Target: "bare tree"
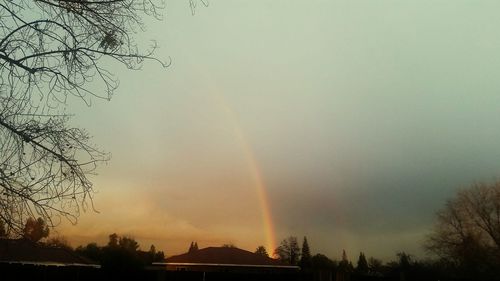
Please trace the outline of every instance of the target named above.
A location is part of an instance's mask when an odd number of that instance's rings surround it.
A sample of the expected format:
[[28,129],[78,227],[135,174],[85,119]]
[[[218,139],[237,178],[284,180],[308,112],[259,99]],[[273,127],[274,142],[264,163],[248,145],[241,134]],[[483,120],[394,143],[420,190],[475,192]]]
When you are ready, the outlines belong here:
[[294,236],[289,236],[289,237],[281,241],[280,246],[275,249],[274,254],[274,255],[278,257],[278,259],[285,263],[292,265],[297,265],[300,259],[300,248],[296,237]]
[[426,244],[427,249],[458,266],[469,269],[473,271],[484,271],[491,267],[498,267],[500,264],[500,182],[496,182],[492,184],[487,184],[481,183],[473,184],[470,188],[459,191],[455,197],[447,202],[444,208],[437,213],[437,222],[433,232],[428,238]]
[[105,66],[113,61],[132,69],[139,69],[146,59],[160,63],[164,68],[169,64],[152,57],[156,47],[155,43],[143,50],[134,40],[134,34],[144,28],[142,18],[149,15],[159,20],[163,3],[145,0],[0,0],[0,221],[4,222],[9,232],[20,234],[27,218],[39,216],[53,226],[63,217],[75,223],[80,212],[92,206],[93,186],[89,176],[93,175],[98,164],[109,159],[108,155],[95,147],[90,141],[90,136],[85,130],[73,127],[68,123],[70,115],[66,111],[67,104],[75,97],[90,105],[92,100],[96,98],[109,100],[118,86],[118,81]]
[[189,0],[189,4],[191,9],[192,14],[194,15],[196,10],[197,4],[200,3],[206,7],[210,4],[209,3],[208,0],[199,0],[199,2],[195,0]]

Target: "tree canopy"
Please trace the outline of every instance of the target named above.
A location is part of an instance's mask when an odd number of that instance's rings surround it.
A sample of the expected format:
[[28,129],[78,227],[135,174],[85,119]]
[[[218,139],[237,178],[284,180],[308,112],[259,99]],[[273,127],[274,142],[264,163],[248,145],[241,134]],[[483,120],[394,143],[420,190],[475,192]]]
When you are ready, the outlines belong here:
[[280,245],[277,249],[276,247],[274,254],[283,262],[291,265],[295,265],[299,262],[300,256],[300,248],[298,244],[297,238],[293,236],[291,236],[281,241]]
[[23,232],[23,238],[27,239],[34,242],[38,242],[39,241],[43,238],[48,237],[50,231],[47,225],[43,219],[39,217],[38,219],[28,218],[24,227]]
[[313,268],[318,269],[328,269],[332,270],[337,268],[337,262],[332,260],[325,255],[319,253],[311,257],[311,260]]
[[255,253],[266,257],[269,257],[269,255],[265,247],[261,245],[256,248]]
[[433,253],[457,266],[467,270],[474,274],[497,271],[492,269],[500,268],[500,182],[496,182],[491,184],[481,183],[472,184],[469,188],[460,190],[455,197],[447,201],[446,205],[437,214],[437,220],[433,232],[429,235],[426,245],[428,250]]
[[165,256],[163,251],[157,251],[155,246],[152,244],[147,252],[140,250],[140,245],[134,238],[127,236],[121,236],[114,233],[108,236],[109,240],[106,246],[100,247],[95,243],[91,243],[85,246],[80,246],[76,248],[76,252],[81,255],[89,258],[100,263],[106,271],[113,271],[124,272],[137,270],[154,262],[163,261]]
[[304,236],[303,242],[302,245],[301,255],[300,262],[300,266],[303,268],[310,268],[312,265],[310,248],[306,237]]

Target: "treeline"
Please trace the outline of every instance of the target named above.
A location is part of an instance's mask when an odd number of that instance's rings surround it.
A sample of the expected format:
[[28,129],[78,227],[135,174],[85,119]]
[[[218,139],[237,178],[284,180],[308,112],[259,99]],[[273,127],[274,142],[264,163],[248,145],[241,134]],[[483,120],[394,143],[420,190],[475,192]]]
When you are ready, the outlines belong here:
[[[301,247],[296,236],[290,236],[281,241],[280,245],[274,250],[274,256],[285,264],[300,266],[301,271],[318,272],[329,273],[336,280],[347,280],[352,276],[363,277],[382,278],[386,277],[391,279],[397,277],[405,276],[405,280],[420,280],[424,277],[428,277],[445,276],[437,270],[434,263],[413,260],[411,256],[403,252],[398,253],[396,260],[385,264],[379,259],[373,257],[367,258],[363,252],[359,253],[358,260],[354,263],[349,259],[345,250],[343,250],[340,260],[332,259],[322,253],[311,254],[309,243],[306,236],[303,239]],[[256,249],[255,253],[269,256],[264,246],[260,246]]]
[[75,249],[76,253],[100,264],[104,269],[119,270],[130,270],[139,269],[154,262],[159,262],[164,261],[165,255],[163,251],[157,251],[154,245],[151,245],[149,251],[144,251],[140,250],[140,246],[134,238],[126,236],[120,236],[115,233],[109,235],[109,240],[106,246],[99,246],[95,243],[90,243],[85,246],[80,246]]
[[[306,237],[303,238],[302,247],[300,247],[297,237],[291,236],[282,240],[280,244],[274,251],[274,256],[285,264],[300,266],[302,272],[321,273],[326,273],[330,276],[332,280],[408,280],[406,281],[418,280],[499,280],[500,272],[499,268],[489,271],[477,271],[469,268],[465,271],[463,266],[442,258],[428,259],[418,259],[412,255],[404,252],[397,253],[394,260],[385,263],[380,259],[373,257],[367,258],[364,252],[360,252],[355,262],[350,260],[345,250],[343,250],[339,259],[332,259],[322,253],[311,254],[308,241]],[[254,253],[270,256],[264,246],[259,246]]]
[[[283,240],[273,254],[286,264],[299,265],[303,270],[314,269],[327,269],[337,274],[347,273],[362,276],[389,276],[398,275],[405,280],[453,279],[472,280],[500,280],[500,180],[492,183],[475,183],[468,187],[458,190],[454,197],[448,200],[442,209],[437,212],[437,221],[422,245],[433,258],[420,260],[404,252],[397,253],[395,260],[384,264],[381,260],[372,257],[367,259],[364,253],[360,253],[356,263],[352,264],[344,251],[340,260],[332,260],[324,255],[318,254],[311,256],[307,239],[304,237],[301,249],[296,237],[292,236]],[[261,245],[255,252],[267,255],[267,250]]]
[[165,255],[163,251],[157,251],[155,246],[151,245],[148,251],[142,251],[139,244],[134,238],[127,236],[120,236],[115,233],[109,235],[109,240],[107,245],[101,246],[94,242],[90,243],[85,246],[79,246],[75,249],[72,248],[66,238],[62,236],[57,236],[49,237],[50,229],[46,222],[41,218],[36,219],[32,218],[28,218],[21,233],[16,234],[8,233],[4,225],[0,222],[0,238],[21,238],[40,244],[51,247],[61,248],[72,251],[81,256],[89,259],[90,261],[100,265],[105,269],[117,270],[138,270],[151,263],[164,261]]

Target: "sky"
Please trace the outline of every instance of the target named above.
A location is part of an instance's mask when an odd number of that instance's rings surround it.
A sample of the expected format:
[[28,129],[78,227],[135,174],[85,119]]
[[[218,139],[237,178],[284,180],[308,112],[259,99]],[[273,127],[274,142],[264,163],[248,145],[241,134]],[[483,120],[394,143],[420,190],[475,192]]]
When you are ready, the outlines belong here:
[[98,169],[98,176],[91,176],[97,191],[94,202],[97,212],[86,211],[75,226],[64,222],[55,230],[56,234],[65,235],[74,246],[94,241],[104,244],[111,233],[134,236],[145,250],[152,244],[169,256],[186,252],[192,240],[202,247],[230,244],[252,251],[259,245],[274,246],[288,236],[307,237],[313,253],[323,253],[333,259],[340,259],[343,248],[354,262],[360,252],[389,261],[401,250],[420,258],[427,255],[422,246],[435,221],[435,214],[456,191],[475,182],[493,182],[499,177],[500,103],[500,39],[498,35],[500,2],[447,0],[435,1],[358,1],[211,0],[208,7],[198,6],[193,17],[187,1],[167,0],[164,21],[145,20],[146,32],[136,35],[146,47],[151,38],[161,46],[156,57],[173,60],[167,70],[154,63],[145,63],[141,71],[130,71],[110,62],[109,68],[120,81],[120,87],[110,102],[95,100],[90,108],[78,103],[69,105],[74,114],[73,123],[88,130],[99,147],[112,155],[111,160]]

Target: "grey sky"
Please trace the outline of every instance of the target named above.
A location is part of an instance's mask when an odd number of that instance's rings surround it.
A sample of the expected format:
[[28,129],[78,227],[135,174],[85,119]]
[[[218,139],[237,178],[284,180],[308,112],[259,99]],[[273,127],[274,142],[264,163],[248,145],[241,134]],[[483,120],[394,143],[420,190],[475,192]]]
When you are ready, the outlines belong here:
[[[111,103],[98,101],[90,108],[78,108],[74,122],[89,129],[98,145],[113,154],[112,160],[95,179],[99,191],[96,201],[100,214],[86,214],[74,229],[64,228],[68,234],[87,229],[90,234],[79,242],[117,231],[126,232],[159,245],[170,254],[181,253],[194,238],[202,242],[200,246],[229,242],[250,250],[264,243],[258,202],[241,146],[234,132],[241,129],[259,164],[269,193],[278,240],[290,235],[308,236],[313,252],[322,252],[337,259],[344,248],[354,260],[359,250],[369,255],[390,260],[398,250],[422,255],[421,241],[432,226],[433,215],[456,190],[475,181],[493,181],[499,176],[500,66],[499,1],[247,1],[211,1],[209,8],[199,7],[195,16],[190,15],[189,6],[182,1],[167,1],[166,19],[161,22],[147,21],[148,31],[139,38],[156,39],[161,47],[157,55],[161,58],[171,57],[173,64],[166,70],[148,62],[141,71],[131,72],[111,66],[122,83]],[[151,210],[156,216],[151,236],[125,224],[145,225]],[[144,199],[132,216],[129,206],[139,198]],[[115,203],[120,212],[111,210],[111,198],[123,200]],[[90,229],[91,219],[103,225]],[[140,206],[150,208],[141,215]],[[117,218],[122,212],[127,219]]]

